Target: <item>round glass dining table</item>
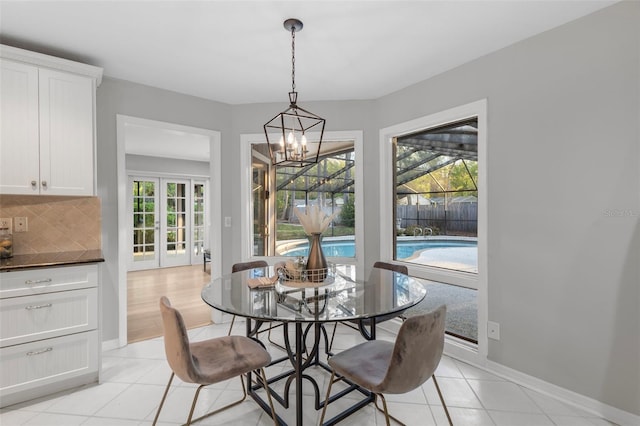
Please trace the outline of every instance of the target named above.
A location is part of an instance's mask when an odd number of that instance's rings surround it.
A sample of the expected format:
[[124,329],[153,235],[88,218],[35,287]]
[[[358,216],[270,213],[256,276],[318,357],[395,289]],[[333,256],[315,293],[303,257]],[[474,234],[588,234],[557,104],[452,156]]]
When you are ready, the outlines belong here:
[[[284,394],[280,395],[270,387],[271,396],[285,408],[289,408],[289,391],[291,384],[295,383],[295,416],[297,425],[303,425],[302,388],[304,379],[314,388],[316,397],[315,409],[319,411],[325,403],[320,398],[321,393],[317,382],[304,371],[312,365],[330,371],[329,367],[319,359],[320,349],[323,340],[326,355],[331,357],[325,323],[346,321],[355,324],[366,339],[375,339],[376,322],[400,315],[404,311],[420,302],[425,297],[426,289],[421,281],[404,274],[374,267],[366,277],[356,276],[356,268],[351,265],[333,265],[322,282],[314,283],[286,278],[282,271],[272,267],[260,268],[228,274],[214,280],[204,287],[201,294],[203,301],[212,307],[223,312],[246,318],[246,336],[256,337],[262,326],[269,323],[282,323],[286,356],[272,361],[272,365],[288,360],[293,368],[267,380],[270,385],[281,380],[285,380]],[[336,423],[373,400],[373,394],[352,384],[353,389],[363,394],[366,398],[324,423],[328,425]],[[247,380],[249,394],[269,413],[270,409],[257,392],[260,386],[252,384],[250,374]],[[282,417],[278,415],[279,424],[287,424]],[[289,326],[295,326],[295,332],[289,333]],[[312,341],[309,349],[306,342],[310,337]],[[330,397],[329,404],[338,398]],[[290,333],[296,341],[291,342]]]

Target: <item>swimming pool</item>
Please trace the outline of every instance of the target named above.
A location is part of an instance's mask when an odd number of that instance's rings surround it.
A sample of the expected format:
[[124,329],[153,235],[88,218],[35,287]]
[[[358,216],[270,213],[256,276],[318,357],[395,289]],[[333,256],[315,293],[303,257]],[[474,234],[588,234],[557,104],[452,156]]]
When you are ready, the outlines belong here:
[[[397,243],[397,259],[407,259],[415,256],[425,250],[431,249],[454,248],[473,248],[477,247],[477,242],[473,240],[435,239],[422,240],[399,240]],[[322,245],[325,256],[332,257],[355,257],[355,242],[352,240],[323,240]],[[288,256],[308,256],[308,244],[304,242],[294,247],[283,251],[278,254]]]

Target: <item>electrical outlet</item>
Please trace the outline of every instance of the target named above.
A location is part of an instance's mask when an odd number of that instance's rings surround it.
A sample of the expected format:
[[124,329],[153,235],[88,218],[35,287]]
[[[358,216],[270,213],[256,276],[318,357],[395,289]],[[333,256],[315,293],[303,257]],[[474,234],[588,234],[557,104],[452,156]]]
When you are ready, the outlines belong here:
[[12,232],[12,219],[10,218],[0,218],[0,228],[6,228],[10,231],[8,232]]
[[15,225],[14,230],[16,233],[21,232],[27,232],[28,230],[28,221],[27,217],[15,217],[14,219],[14,223]]
[[495,340],[500,340],[500,324],[496,322],[488,321],[487,325],[488,327],[488,337]]

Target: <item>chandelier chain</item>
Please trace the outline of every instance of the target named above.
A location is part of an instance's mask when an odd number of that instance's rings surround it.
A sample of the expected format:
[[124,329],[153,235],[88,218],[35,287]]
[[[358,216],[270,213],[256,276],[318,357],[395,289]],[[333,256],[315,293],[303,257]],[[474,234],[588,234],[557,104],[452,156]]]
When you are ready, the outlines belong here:
[[292,36],[292,92],[295,92],[295,40],[295,34],[296,30],[295,26],[292,26],[291,32]]

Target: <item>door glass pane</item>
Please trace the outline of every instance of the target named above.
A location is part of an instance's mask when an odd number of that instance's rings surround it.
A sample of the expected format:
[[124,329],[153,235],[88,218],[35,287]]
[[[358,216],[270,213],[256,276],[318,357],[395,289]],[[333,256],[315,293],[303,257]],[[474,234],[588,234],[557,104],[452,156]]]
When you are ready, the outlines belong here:
[[134,262],[150,260],[154,260],[156,255],[154,248],[154,241],[156,218],[156,210],[155,199],[152,197],[155,191],[155,182],[151,181],[138,180],[134,180],[132,189],[133,205],[133,256]]
[[203,183],[194,183],[193,192],[194,192],[193,205],[193,251],[195,256],[202,255],[205,248],[205,243],[204,239],[205,233],[205,203],[204,197],[205,192]]
[[184,255],[186,251],[187,230],[186,193],[186,184],[182,183],[166,182],[166,193],[166,237],[167,257],[174,257]]

